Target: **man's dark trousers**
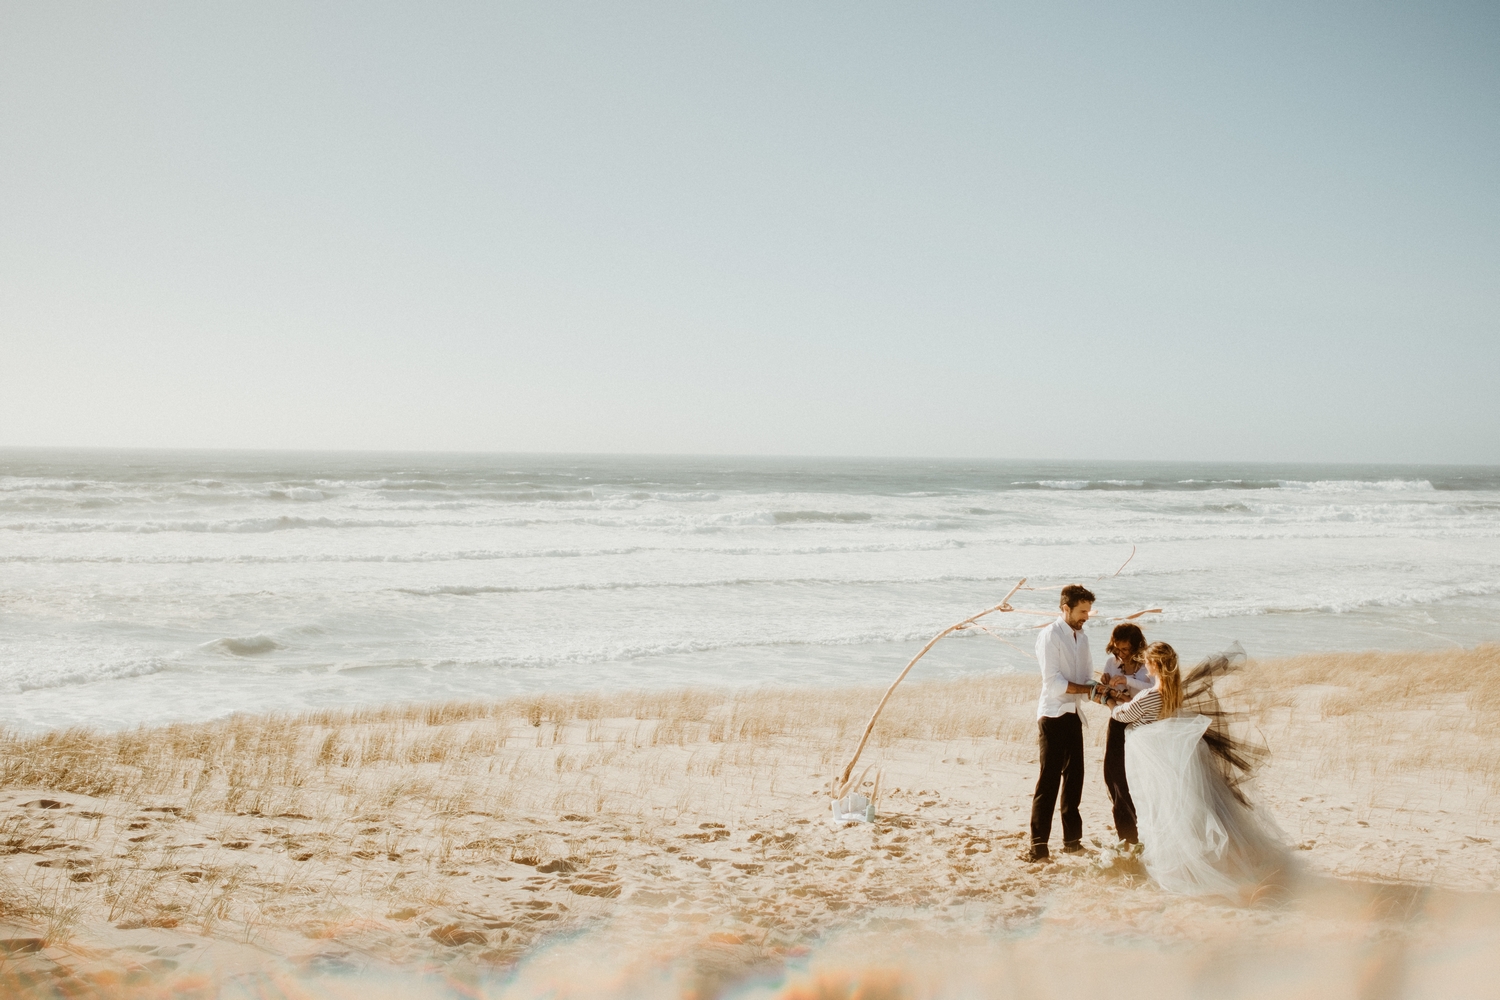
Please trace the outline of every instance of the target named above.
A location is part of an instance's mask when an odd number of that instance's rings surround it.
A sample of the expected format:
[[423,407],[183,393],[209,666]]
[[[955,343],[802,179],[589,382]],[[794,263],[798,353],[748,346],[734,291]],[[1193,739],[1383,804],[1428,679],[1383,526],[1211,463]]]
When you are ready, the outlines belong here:
[[1060,783],[1062,796],[1061,812],[1064,846],[1074,845],[1082,839],[1082,823],[1079,808],[1084,778],[1084,752],[1081,721],[1078,715],[1070,712],[1056,717],[1043,717],[1038,720],[1040,764],[1040,774],[1034,794],[1030,826],[1033,851],[1047,850]]

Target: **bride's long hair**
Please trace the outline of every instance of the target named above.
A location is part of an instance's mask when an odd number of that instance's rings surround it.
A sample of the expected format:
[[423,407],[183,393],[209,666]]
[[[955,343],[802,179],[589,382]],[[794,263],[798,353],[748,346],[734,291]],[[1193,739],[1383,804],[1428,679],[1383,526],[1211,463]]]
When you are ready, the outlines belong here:
[[1163,719],[1175,716],[1181,708],[1183,700],[1181,675],[1179,669],[1178,657],[1172,646],[1163,642],[1156,642],[1147,647],[1144,655],[1150,673],[1158,679],[1158,687],[1162,702],[1160,714]]

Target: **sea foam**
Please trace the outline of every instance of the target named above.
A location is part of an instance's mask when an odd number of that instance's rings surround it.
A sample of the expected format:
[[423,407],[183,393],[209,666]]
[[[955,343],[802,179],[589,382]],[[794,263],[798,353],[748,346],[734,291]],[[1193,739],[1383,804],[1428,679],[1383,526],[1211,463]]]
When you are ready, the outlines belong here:
[[[0,610],[0,689],[10,692],[3,720],[17,725],[120,724],[248,711],[584,688],[678,684],[855,683],[888,679],[927,636],[998,601],[1023,576],[1038,590],[1018,592],[1015,605],[1046,612],[1064,582],[1085,582],[1099,593],[1096,649],[1113,617],[1161,606],[1165,613],[1144,620],[1148,632],[1193,652],[1237,637],[1257,655],[1314,648],[1388,648],[1500,639],[1500,470],[1468,468],[670,459],[449,456],[135,454],[0,452]],[[1026,652],[1040,618],[998,614],[987,619],[1013,646],[985,637],[943,642],[922,664],[921,676],[1034,668]]]

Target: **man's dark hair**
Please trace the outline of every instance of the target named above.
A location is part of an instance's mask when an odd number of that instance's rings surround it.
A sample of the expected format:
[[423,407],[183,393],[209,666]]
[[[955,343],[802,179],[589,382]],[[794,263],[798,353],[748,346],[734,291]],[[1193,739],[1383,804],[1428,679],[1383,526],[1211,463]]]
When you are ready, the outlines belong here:
[[1074,584],[1063,587],[1061,591],[1061,605],[1068,608],[1072,608],[1083,602],[1095,602],[1095,595],[1087,589],[1080,585]]

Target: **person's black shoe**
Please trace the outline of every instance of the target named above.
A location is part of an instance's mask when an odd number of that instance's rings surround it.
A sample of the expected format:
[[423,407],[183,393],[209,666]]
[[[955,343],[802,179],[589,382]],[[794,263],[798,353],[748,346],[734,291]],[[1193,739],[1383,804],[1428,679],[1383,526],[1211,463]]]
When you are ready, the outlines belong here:
[[1028,863],[1040,863],[1050,860],[1049,848],[1045,845],[1033,845],[1021,853],[1018,857],[1019,860]]
[[1085,849],[1081,841],[1072,841],[1070,842],[1065,842],[1062,849],[1063,853],[1068,854],[1083,854]]

